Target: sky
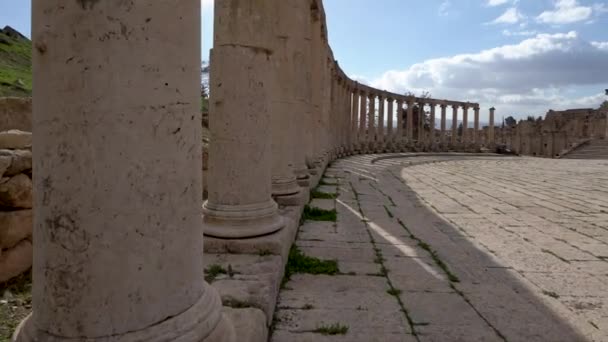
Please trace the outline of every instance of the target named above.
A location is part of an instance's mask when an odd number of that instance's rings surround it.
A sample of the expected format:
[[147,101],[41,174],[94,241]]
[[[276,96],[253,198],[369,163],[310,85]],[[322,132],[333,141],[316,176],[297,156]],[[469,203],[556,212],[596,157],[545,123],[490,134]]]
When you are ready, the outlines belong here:
[[[350,77],[375,87],[399,93],[429,91],[434,98],[479,102],[483,108],[496,107],[498,115],[511,115],[521,118],[529,115],[540,116],[553,109],[597,107],[601,102],[608,99],[604,92],[608,85],[608,0],[324,0],[328,23],[329,39],[335,56],[343,69]],[[18,0],[0,0],[0,26],[10,25],[30,36],[30,1]],[[202,57],[207,60],[213,37],[213,0],[202,0]]]

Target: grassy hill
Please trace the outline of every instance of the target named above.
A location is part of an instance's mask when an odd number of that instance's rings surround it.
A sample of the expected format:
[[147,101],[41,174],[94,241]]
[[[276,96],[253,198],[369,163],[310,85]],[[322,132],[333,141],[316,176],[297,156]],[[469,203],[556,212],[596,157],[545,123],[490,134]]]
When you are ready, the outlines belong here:
[[31,56],[31,41],[9,27],[0,30],[0,97],[5,96],[14,96],[23,97],[31,95],[32,83]]

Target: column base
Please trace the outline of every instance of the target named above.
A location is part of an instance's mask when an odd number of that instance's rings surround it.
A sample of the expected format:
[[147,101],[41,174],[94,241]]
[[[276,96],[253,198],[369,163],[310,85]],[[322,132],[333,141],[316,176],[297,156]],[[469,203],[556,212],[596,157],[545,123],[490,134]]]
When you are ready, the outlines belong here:
[[282,206],[294,206],[303,205],[309,202],[309,198],[308,191],[298,186],[299,191],[294,194],[278,196],[274,198],[277,203]]
[[215,289],[205,282],[203,294],[196,303],[185,311],[175,316],[169,318],[159,323],[140,330],[118,335],[114,334],[106,336],[75,336],[65,337],[53,335],[36,328],[32,313],[22,321],[13,335],[12,342],[67,342],[77,340],[95,342],[122,342],[145,341],[154,342],[177,341],[224,342],[236,342],[236,333],[231,323],[222,313],[222,304],[219,296]]
[[272,180],[272,196],[285,196],[297,194],[301,190],[298,185],[297,181],[295,177],[289,179],[280,179],[276,178]]
[[278,206],[274,200],[270,199],[268,202],[250,205],[216,205],[206,201],[203,206],[203,229],[204,235],[219,238],[231,239],[250,238],[261,236],[273,233],[281,229],[284,225],[283,219],[278,213]]

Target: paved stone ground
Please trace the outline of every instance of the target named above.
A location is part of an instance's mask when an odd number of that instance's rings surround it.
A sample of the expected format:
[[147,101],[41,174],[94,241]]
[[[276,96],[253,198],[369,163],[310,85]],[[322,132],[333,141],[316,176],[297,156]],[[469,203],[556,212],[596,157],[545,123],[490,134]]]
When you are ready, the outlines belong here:
[[[304,222],[296,243],[306,255],[337,260],[341,275],[295,275],[280,294],[271,341],[608,341],[608,162],[535,159],[531,158],[474,158],[424,157],[383,160],[371,165],[374,156],[356,156],[336,162],[326,173],[326,183],[337,182],[337,186],[322,186],[320,190],[339,192],[338,200],[314,200],[310,206],[338,209],[338,222]],[[345,334],[323,335],[314,331],[334,324],[349,328]]]

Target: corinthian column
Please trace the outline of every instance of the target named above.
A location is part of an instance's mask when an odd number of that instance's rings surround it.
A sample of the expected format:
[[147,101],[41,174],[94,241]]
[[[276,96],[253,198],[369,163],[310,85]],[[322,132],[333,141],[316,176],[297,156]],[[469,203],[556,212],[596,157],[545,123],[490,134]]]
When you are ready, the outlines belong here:
[[429,143],[431,146],[435,144],[435,122],[436,116],[435,118],[436,111],[435,113],[436,108],[436,104],[433,100],[430,103],[430,109],[431,109],[430,113],[430,117],[429,138]]
[[398,152],[399,150],[400,152],[403,147],[403,101],[400,97],[397,100],[397,120],[396,141]]
[[386,143],[385,138],[385,98],[381,93],[378,97],[379,107],[378,123],[377,130],[377,135],[376,152],[380,153],[383,152]]
[[[446,144],[445,143],[446,127],[446,110],[447,106],[444,102],[440,104],[441,110],[441,130],[440,141],[442,145]],[[444,148],[443,146],[441,147]]]
[[387,126],[386,139],[388,147],[392,150],[393,150],[395,143],[395,139],[393,131],[393,118],[394,114],[393,105],[394,100],[391,97],[387,98]]
[[370,92],[369,97],[369,101],[368,124],[368,147],[371,153],[375,153],[376,140],[375,135],[376,137],[375,120],[375,106],[376,96]]
[[490,146],[494,146],[495,144],[495,109],[493,106],[492,108],[490,108],[489,116],[489,120],[488,141],[488,145]]
[[465,148],[467,147],[465,146],[469,143],[468,128],[468,114],[469,104],[463,104],[463,125],[462,138],[461,142],[463,143]]
[[474,132],[473,141],[475,144],[479,144],[479,111],[480,109],[478,105],[477,104],[474,108]]
[[412,143],[414,138],[413,135],[413,124],[414,126],[413,115],[414,104],[415,98],[411,96],[406,99],[406,100],[408,108],[407,109],[407,122],[406,128],[408,143],[410,144]]
[[359,107],[360,103],[359,94],[359,90],[355,87],[352,92],[352,101],[351,124],[351,134],[352,140],[350,146],[351,150],[354,154],[357,149],[358,151],[359,139]]
[[[273,35],[277,8],[274,3],[249,0],[222,0],[215,3],[214,49],[212,57],[210,129],[212,136],[209,158],[209,196],[203,207],[206,235],[221,238],[246,238],[259,236],[275,232],[283,227],[283,221],[278,214],[278,208],[271,196],[272,152],[271,108],[270,104],[276,93],[274,55],[277,47]],[[302,107],[292,109],[299,112]]]
[[452,129],[451,142],[453,146],[455,145],[457,141],[458,129],[458,105],[456,104],[452,104],[452,108],[453,112],[452,117]]
[[368,145],[368,138],[366,133],[367,127],[367,96],[365,92],[361,90],[360,94],[359,117],[360,122],[359,123],[359,134],[360,140],[359,145],[359,149],[361,153],[365,153]]
[[140,6],[121,0],[89,1],[34,0],[32,4],[34,89],[33,108],[34,145],[33,155],[34,215],[33,313],[18,328],[14,341],[108,341],[234,341],[234,332],[222,317],[220,297],[203,280],[203,240],[200,213],[202,202],[202,140],[200,106],[200,29],[200,0],[148,1]]

